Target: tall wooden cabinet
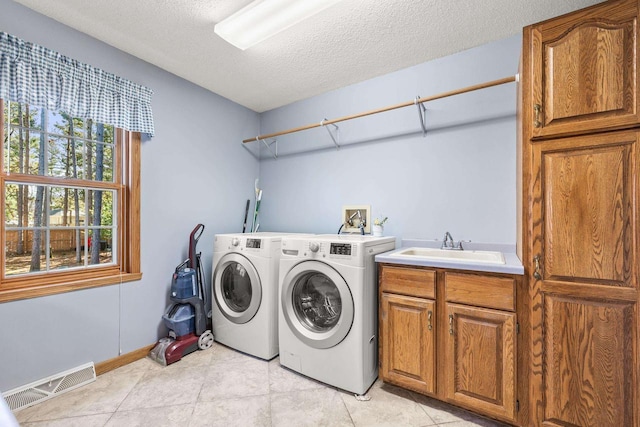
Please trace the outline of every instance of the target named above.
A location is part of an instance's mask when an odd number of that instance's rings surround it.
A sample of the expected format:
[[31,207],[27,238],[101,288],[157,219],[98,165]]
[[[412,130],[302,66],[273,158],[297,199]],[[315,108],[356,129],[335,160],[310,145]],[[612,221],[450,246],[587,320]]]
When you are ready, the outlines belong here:
[[640,111],[638,101],[638,0],[615,0],[525,28],[521,69],[520,156],[522,175],[522,231],[520,249],[528,280],[526,349],[530,375],[527,389],[529,426],[640,426],[638,389],[640,366],[638,314],[640,190]]

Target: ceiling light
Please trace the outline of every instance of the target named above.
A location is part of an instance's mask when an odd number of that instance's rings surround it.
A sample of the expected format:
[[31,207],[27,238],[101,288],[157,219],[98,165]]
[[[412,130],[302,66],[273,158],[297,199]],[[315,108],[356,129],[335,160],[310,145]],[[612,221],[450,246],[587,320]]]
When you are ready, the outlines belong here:
[[214,32],[231,44],[242,50],[246,49],[314,15],[340,1],[341,0],[256,0],[224,20],[215,25]]

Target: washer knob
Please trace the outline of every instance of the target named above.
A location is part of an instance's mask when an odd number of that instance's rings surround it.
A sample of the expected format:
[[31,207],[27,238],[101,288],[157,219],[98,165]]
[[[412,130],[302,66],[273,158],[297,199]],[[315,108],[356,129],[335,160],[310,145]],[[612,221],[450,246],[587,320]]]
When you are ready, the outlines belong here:
[[320,247],[318,243],[316,242],[310,242],[309,247],[310,250],[315,253],[316,251],[317,253]]
[[238,246],[240,242],[241,241],[237,238],[233,238],[231,242],[232,246]]

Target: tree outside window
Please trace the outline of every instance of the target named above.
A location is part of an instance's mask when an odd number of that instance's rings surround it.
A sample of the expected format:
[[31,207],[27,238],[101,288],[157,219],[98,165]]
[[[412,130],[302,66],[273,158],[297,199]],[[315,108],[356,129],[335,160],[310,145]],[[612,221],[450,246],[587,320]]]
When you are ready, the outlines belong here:
[[57,277],[62,283],[77,277],[100,277],[131,272],[132,265],[139,270],[139,255],[131,252],[132,230],[137,231],[137,218],[131,209],[139,203],[137,190],[133,193],[129,192],[132,179],[138,176],[138,156],[131,154],[133,134],[139,143],[139,134],[128,132],[88,119],[72,117],[65,113],[12,102],[4,102],[2,108],[2,181],[4,253],[2,259],[3,269],[0,290],[21,287],[17,279],[29,279],[25,283],[38,286],[38,276]]

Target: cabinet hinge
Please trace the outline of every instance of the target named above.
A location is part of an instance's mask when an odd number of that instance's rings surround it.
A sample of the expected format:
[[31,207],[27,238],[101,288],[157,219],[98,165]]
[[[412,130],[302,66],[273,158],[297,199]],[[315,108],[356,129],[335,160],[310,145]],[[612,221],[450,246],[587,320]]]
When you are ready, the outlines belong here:
[[516,400],[516,411],[519,412],[520,410],[520,404],[519,400]]
[[519,322],[516,322],[516,334],[520,334],[520,327]]

